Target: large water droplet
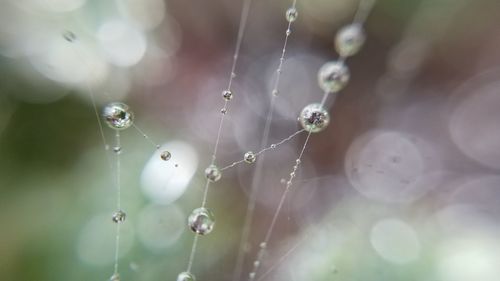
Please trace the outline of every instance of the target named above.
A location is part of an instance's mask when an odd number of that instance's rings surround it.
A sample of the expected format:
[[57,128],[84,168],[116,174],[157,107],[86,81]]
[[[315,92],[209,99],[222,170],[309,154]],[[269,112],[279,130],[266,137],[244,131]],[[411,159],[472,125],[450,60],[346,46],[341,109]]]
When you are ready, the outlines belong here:
[[114,102],[105,106],[103,112],[103,116],[106,122],[110,127],[114,129],[121,130],[128,128],[133,124],[133,119],[134,117],[127,104],[118,102]]
[[203,235],[209,234],[213,229],[215,221],[215,218],[212,212],[205,208],[201,207],[194,210],[188,218],[188,225],[192,231],[198,234]]

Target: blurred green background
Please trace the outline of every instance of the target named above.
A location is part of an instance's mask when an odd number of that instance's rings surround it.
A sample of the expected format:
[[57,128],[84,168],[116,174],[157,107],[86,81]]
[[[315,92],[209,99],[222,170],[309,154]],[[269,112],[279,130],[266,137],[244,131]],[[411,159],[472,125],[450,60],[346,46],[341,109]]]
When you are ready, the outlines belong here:
[[[128,0],[124,1],[69,0],[65,1],[1,0],[0,13],[0,281],[107,280],[113,272],[114,226],[111,221],[116,199],[111,152],[104,150],[89,92],[94,94],[99,111],[109,101],[125,101],[135,112],[135,124],[164,149],[172,151],[172,160],[162,163],[156,150],[134,127],[122,132],[122,205],[128,216],[122,228],[120,271],[122,280],[173,280],[186,267],[193,236],[184,223],[191,210],[199,206],[203,192],[203,170],[208,165],[223,102],[219,95],[227,80],[243,1]],[[352,79],[330,107],[332,122],[326,131],[312,136],[295,185],[290,193],[262,264],[259,280],[326,280],[497,281],[500,275],[500,191],[500,97],[499,2],[491,0],[379,0],[366,22],[367,41],[361,52],[348,61]],[[283,14],[292,1],[256,1],[252,4],[234,86],[235,97],[229,109],[218,160],[221,166],[239,160],[247,150],[258,151],[274,75],[280,56],[287,23]],[[343,0],[298,0],[299,15],[290,38],[269,144],[281,140],[297,130],[296,116],[305,105],[322,99],[315,74],[322,64],[337,57],[332,43],[337,29],[351,22],[359,1]],[[223,179],[210,189],[208,205],[218,219],[213,233],[201,238],[193,269],[198,280],[231,280],[253,173],[252,165],[241,165],[224,173]],[[250,239],[247,244],[244,272],[248,273],[284,187],[279,181],[289,175],[305,136],[300,136],[267,154]],[[114,132],[105,127],[106,140],[112,145]],[[77,37],[72,43],[62,37],[70,31]]]

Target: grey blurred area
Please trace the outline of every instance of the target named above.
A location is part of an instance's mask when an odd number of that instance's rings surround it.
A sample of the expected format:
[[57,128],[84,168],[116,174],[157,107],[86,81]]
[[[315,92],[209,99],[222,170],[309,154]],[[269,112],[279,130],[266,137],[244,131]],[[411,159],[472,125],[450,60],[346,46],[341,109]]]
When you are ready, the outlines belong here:
[[[93,96],[99,114],[108,102],[123,101],[133,109],[135,126],[121,132],[122,205],[127,214],[121,233],[119,269],[122,280],[174,280],[186,267],[194,234],[186,226],[186,217],[200,205],[205,180],[203,172],[209,163],[224,102],[221,95],[229,77],[243,1],[135,0],[98,1],[94,0],[1,0],[0,11],[0,281],[108,280],[113,273],[115,226],[110,219],[117,203],[112,151],[105,150],[92,103]],[[365,24],[367,40],[360,53],[346,61],[352,75],[347,87],[327,102],[332,122],[326,130],[312,135],[297,175],[260,266],[256,280],[370,280],[497,281],[500,275],[500,126],[500,16],[500,2],[488,0],[378,0]],[[293,1],[253,1],[250,11],[224,127],[217,162],[221,167],[242,159],[245,152],[259,149],[287,24],[284,13]],[[278,142],[300,129],[296,118],[304,106],[321,100],[322,92],[317,83],[317,71],[324,63],[337,59],[333,40],[338,29],[352,21],[359,1],[347,0],[298,0],[298,17],[292,26],[268,143]],[[217,217],[214,232],[201,238],[193,269],[198,280],[232,280],[255,165],[243,163],[225,171],[221,180],[211,187],[207,205]],[[242,280],[246,280],[284,188],[306,135],[302,134],[263,156],[263,170],[249,241],[244,242],[245,258]],[[112,146],[115,132],[104,124],[104,138]],[[159,155],[166,149],[172,158],[164,162]]]

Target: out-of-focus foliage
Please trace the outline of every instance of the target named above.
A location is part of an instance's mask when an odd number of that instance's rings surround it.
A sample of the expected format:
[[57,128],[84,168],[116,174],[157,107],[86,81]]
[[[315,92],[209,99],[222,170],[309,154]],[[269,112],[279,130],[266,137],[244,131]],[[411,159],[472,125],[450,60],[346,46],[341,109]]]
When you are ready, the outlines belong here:
[[[113,174],[102,144],[89,92],[93,92],[98,108],[111,101],[124,101],[134,109],[136,125],[173,154],[171,160],[162,162],[156,149],[133,128],[122,132],[122,204],[128,215],[122,231],[120,269],[122,280],[172,280],[185,268],[193,237],[186,227],[186,217],[201,201],[204,180],[203,171],[208,164],[223,101],[220,95],[229,72],[242,1],[129,0],[125,1],[69,0],[61,1],[3,0],[0,6],[0,280],[11,281],[107,280],[113,271],[114,225],[110,222],[116,198]],[[366,22],[367,41],[361,52],[347,61],[352,79],[329,109],[331,122],[326,131],[313,135],[260,270],[268,280],[383,280],[496,281],[500,275],[500,207],[500,130],[499,1],[431,0],[398,1],[380,0]],[[239,160],[246,151],[258,151],[286,27],[285,12],[292,1],[253,1],[231,101],[218,159],[222,166]],[[269,143],[278,142],[298,129],[296,118],[304,106],[322,98],[316,75],[322,64],[337,57],[334,48],[334,33],[353,18],[358,1],[298,0],[299,15],[289,41]],[[241,165],[225,172],[222,180],[210,190],[208,204],[218,219],[213,233],[201,239],[193,270],[200,280],[231,280],[253,172],[252,165]],[[304,139],[300,137],[267,154],[245,267],[247,273],[284,188],[279,180],[288,176]],[[105,127],[106,139],[111,140],[114,132]]]

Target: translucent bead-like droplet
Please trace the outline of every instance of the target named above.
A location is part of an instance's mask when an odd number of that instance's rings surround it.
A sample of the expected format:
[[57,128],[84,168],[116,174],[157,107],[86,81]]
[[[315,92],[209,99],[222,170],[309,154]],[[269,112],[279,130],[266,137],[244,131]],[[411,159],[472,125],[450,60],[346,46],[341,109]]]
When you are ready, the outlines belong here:
[[121,223],[125,221],[126,217],[126,213],[124,212],[125,211],[119,210],[115,212],[112,217],[112,221],[116,223]]
[[205,208],[201,207],[194,210],[188,218],[188,225],[192,231],[200,235],[205,235],[210,233],[213,229],[215,221],[215,218],[211,211]]
[[233,97],[233,95],[231,91],[229,90],[224,90],[222,93],[223,98],[228,101],[232,99]]
[[211,165],[205,169],[205,175],[208,180],[212,182],[215,182],[221,179],[222,174],[219,168],[215,165]]
[[249,151],[244,154],[244,160],[245,162],[250,164],[255,162],[256,160],[256,155],[251,151]]
[[315,104],[310,104],[305,107],[301,112],[299,116],[299,120],[301,125],[304,129],[313,133],[319,132],[326,128],[330,122],[330,118],[328,113],[321,104],[313,103]]
[[320,69],[318,73],[318,82],[320,87],[326,92],[337,92],[341,90],[348,83],[350,76],[349,71],[347,67],[343,62],[337,61],[332,61],[324,64]]
[[109,279],[109,281],[120,281],[120,277],[118,273],[116,273],[112,275]]
[[76,39],[77,38],[75,34],[72,32],[68,30],[67,30],[65,31],[64,31],[62,35],[65,40],[69,42],[74,42]]
[[118,102],[114,102],[105,106],[103,112],[103,116],[106,122],[111,128],[121,130],[128,128],[132,125],[134,116],[127,105],[123,103]]
[[298,16],[298,12],[295,7],[290,7],[286,12],[286,18],[288,22],[294,22],[296,20]]
[[182,272],[178,275],[177,280],[178,281],[194,281],[196,280],[194,276],[194,275],[189,272]]
[[160,154],[160,158],[165,161],[166,161],[170,160],[171,156],[171,153],[168,151],[164,151]]
[[335,38],[335,47],[340,56],[345,57],[351,56],[355,54],[360,50],[363,45],[365,41],[365,34],[363,29],[361,25],[356,23],[345,26],[338,31]]
[[113,146],[113,152],[117,154],[120,154],[122,150],[123,149],[119,146],[115,146],[114,148]]
[[267,247],[267,243],[265,242],[261,242],[259,245],[259,246],[261,249],[265,249]]

